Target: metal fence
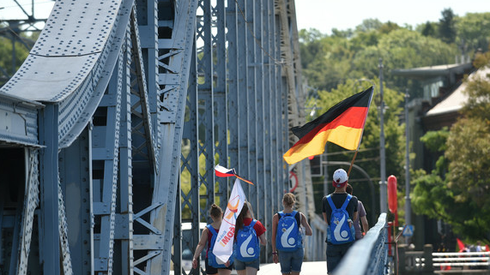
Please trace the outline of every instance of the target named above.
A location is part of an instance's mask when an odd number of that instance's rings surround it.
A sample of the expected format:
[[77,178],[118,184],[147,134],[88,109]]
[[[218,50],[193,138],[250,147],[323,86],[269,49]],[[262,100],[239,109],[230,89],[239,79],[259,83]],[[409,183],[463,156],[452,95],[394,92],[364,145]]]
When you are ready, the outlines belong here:
[[339,275],[342,274],[356,275],[365,274],[389,274],[388,246],[387,245],[388,238],[387,221],[386,213],[381,213],[375,226],[368,231],[363,239],[355,242],[344,257],[342,261],[334,271],[333,274]]

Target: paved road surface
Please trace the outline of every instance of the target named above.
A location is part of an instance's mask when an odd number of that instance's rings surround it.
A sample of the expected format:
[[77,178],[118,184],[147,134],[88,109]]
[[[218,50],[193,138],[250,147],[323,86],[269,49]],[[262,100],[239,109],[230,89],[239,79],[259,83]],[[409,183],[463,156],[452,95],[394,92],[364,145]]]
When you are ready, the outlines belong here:
[[[315,262],[303,262],[302,267],[301,275],[326,275],[327,273],[326,262],[324,261],[319,261]],[[281,274],[280,270],[280,266],[281,265],[272,263],[273,264],[262,264],[258,273],[258,275],[266,275],[270,274],[274,275],[275,274],[279,275]]]

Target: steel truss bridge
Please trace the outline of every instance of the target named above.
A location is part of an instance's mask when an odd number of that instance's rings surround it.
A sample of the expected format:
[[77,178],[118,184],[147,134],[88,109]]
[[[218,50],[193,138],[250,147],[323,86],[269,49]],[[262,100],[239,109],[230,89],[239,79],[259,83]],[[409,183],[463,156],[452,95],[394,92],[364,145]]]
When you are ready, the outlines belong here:
[[[219,164],[236,169],[239,174],[255,183],[242,185],[259,219],[270,229],[273,214],[281,208],[282,193],[289,188],[289,168],[281,158],[293,140],[288,128],[305,122],[302,109],[306,95],[302,80],[294,0],[106,0],[57,0],[45,26],[22,66],[0,90],[0,249],[0,274],[184,274],[182,255],[186,249],[194,251],[199,239],[199,223],[209,219],[206,211],[213,202],[225,208],[233,181],[214,176],[214,165]],[[294,167],[300,181],[298,193],[300,210],[308,214],[315,229],[314,237],[309,240],[306,256],[309,260],[324,260],[324,224],[314,213],[313,195],[307,162]],[[265,246],[260,257],[265,262],[271,262],[270,246]],[[183,237],[183,224],[191,225],[188,236]],[[204,270],[191,270],[194,275]]]

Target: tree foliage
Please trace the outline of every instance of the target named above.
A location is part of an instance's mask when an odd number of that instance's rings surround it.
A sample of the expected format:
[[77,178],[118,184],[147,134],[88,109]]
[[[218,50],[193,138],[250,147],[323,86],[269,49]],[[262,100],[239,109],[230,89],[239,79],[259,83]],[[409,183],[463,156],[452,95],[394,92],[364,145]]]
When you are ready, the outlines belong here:
[[[465,91],[468,95],[468,99],[462,111],[462,116],[452,127],[449,131],[445,129],[437,132],[428,132],[422,139],[427,148],[441,153],[435,169],[429,174],[419,172],[413,183],[415,184],[413,206],[416,213],[426,215],[432,218],[443,220],[451,225],[455,231],[470,241],[484,240],[488,244],[490,240],[490,189],[490,76],[485,74],[481,77],[466,80],[467,84]],[[484,65],[482,69],[490,66],[490,53],[477,55],[476,64]]]
[[442,17],[439,21],[439,35],[440,39],[446,43],[454,43],[455,41],[456,36],[455,19],[455,15],[452,10],[453,9],[447,8],[449,9],[444,9],[441,13]]

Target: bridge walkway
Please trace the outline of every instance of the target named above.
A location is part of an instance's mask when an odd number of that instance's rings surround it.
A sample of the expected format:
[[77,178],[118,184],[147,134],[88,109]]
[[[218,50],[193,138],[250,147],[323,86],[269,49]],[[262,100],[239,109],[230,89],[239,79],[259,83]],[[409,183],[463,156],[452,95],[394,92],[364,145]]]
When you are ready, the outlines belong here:
[[[303,262],[302,266],[301,275],[320,275],[324,274],[325,275],[327,274],[327,270],[326,261],[313,261],[309,262]],[[280,264],[268,263],[266,264],[261,264],[260,266],[260,270],[258,271],[258,275],[275,274],[281,274],[280,268]]]

